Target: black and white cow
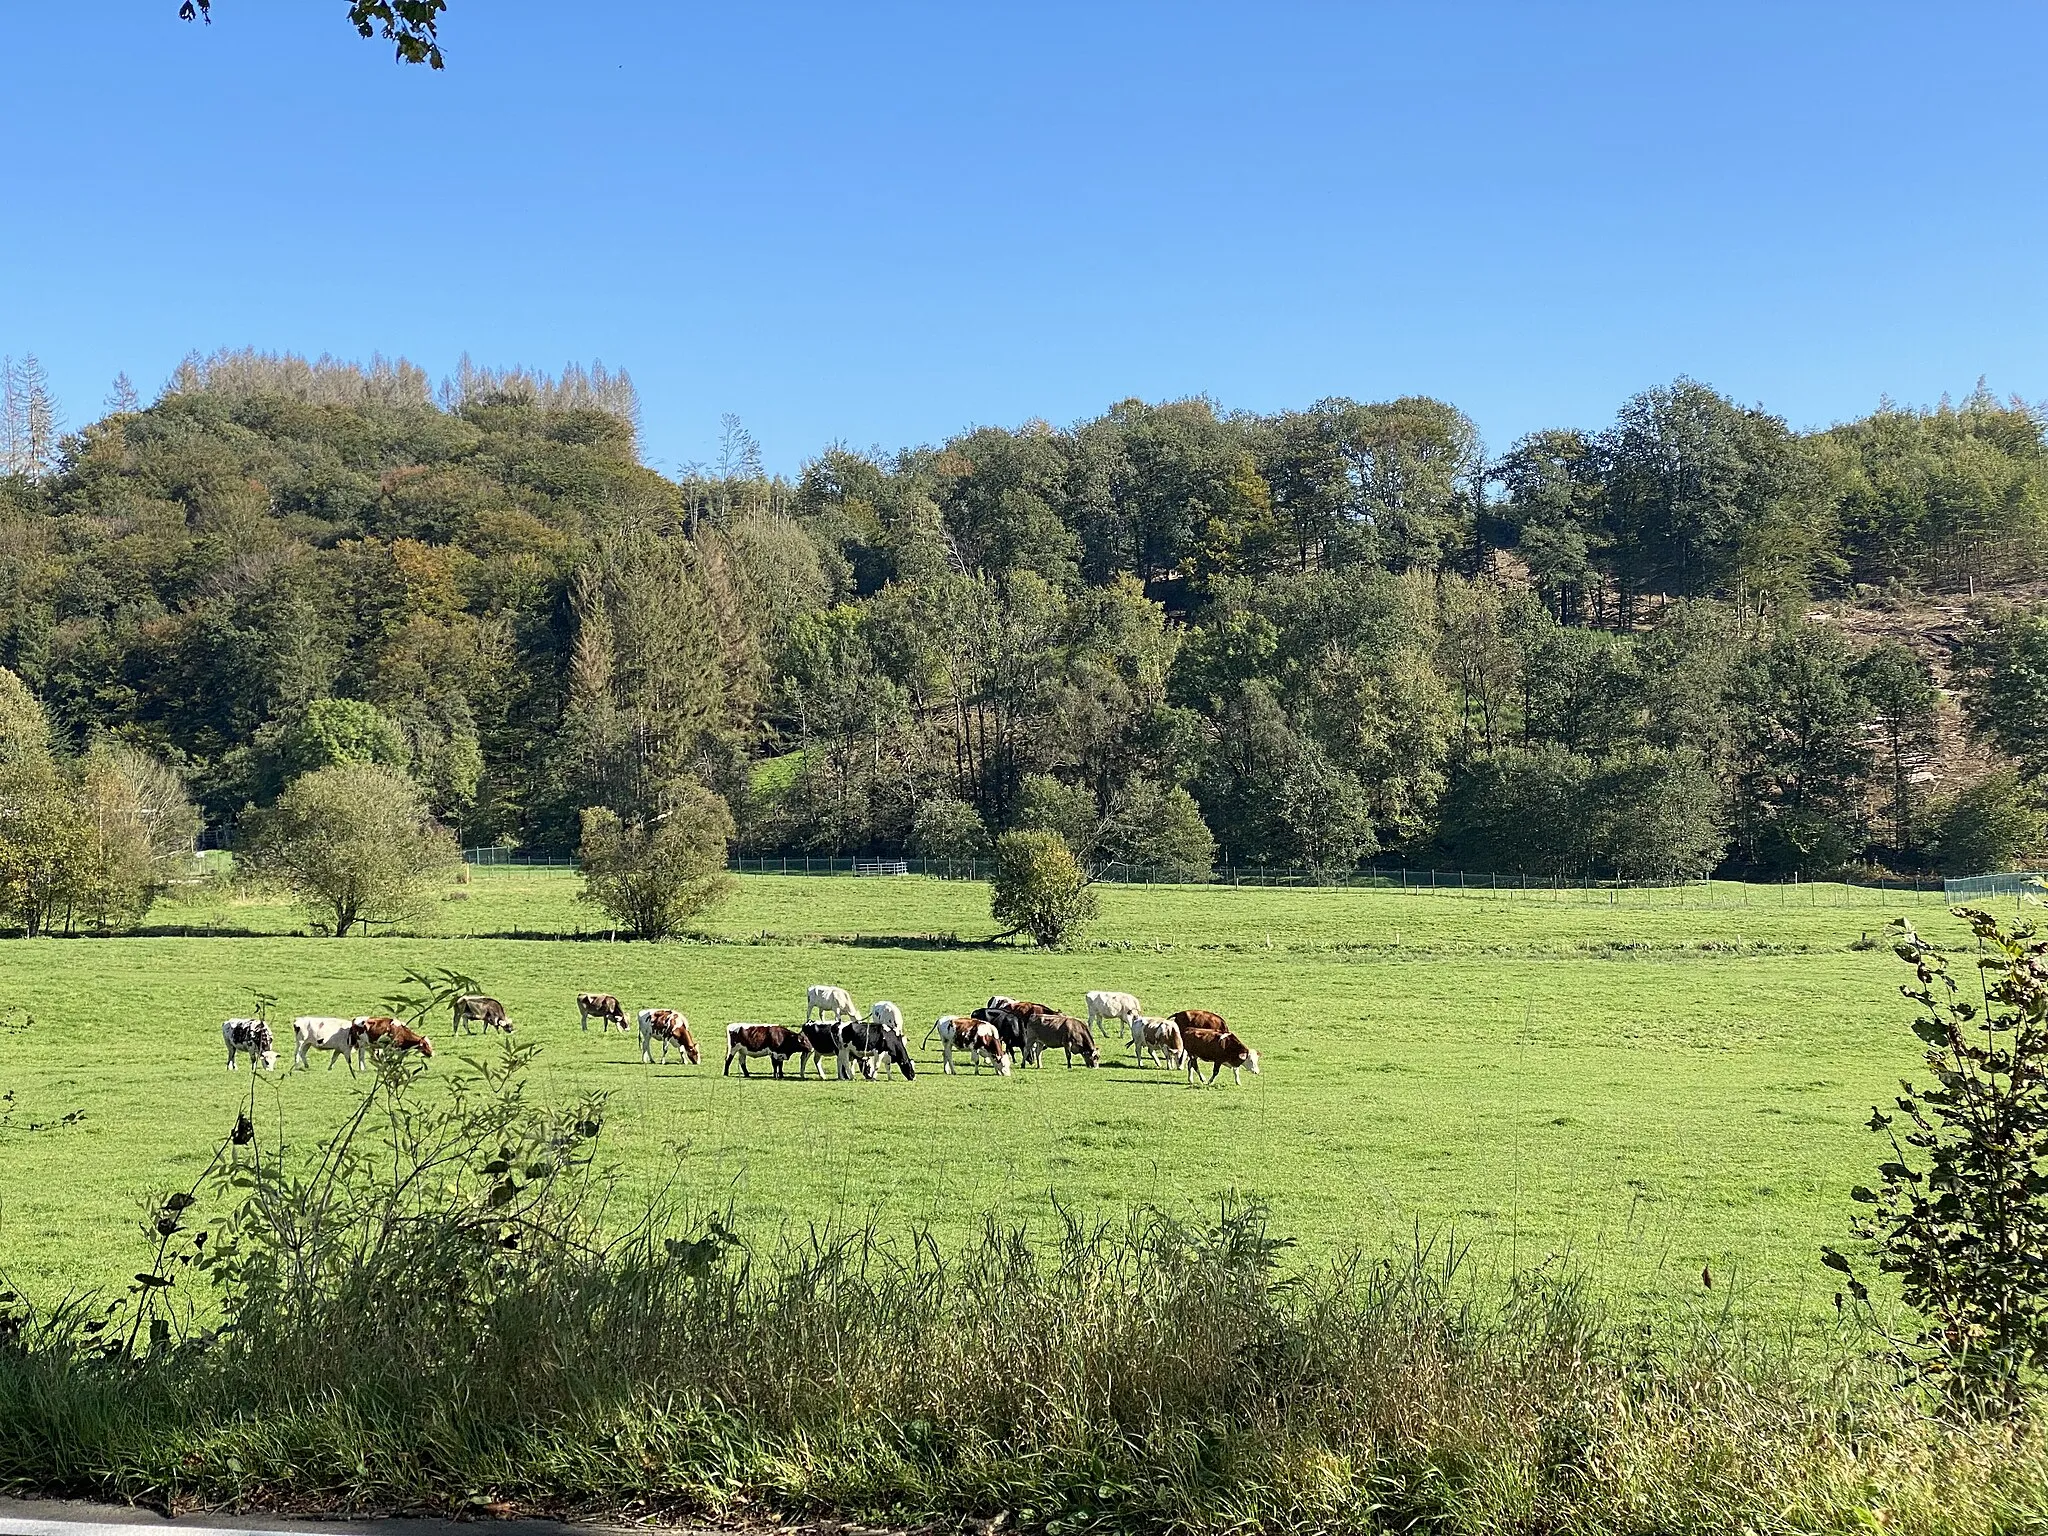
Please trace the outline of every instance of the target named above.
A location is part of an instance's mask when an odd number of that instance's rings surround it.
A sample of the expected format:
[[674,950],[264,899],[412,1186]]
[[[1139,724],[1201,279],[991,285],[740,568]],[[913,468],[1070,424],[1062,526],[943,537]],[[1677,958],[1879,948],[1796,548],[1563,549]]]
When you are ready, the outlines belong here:
[[229,1018],[222,1024],[222,1035],[227,1051],[228,1070],[236,1070],[238,1054],[248,1054],[254,1068],[259,1062],[263,1071],[275,1070],[277,1059],[273,1035],[268,1023],[259,1018]]
[[841,1023],[838,1027],[838,1057],[840,1078],[849,1076],[849,1061],[858,1061],[863,1076],[870,1081],[876,1080],[884,1061],[894,1064],[906,1080],[915,1080],[915,1069],[905,1038],[901,1010],[892,1002],[877,1002],[872,1006],[868,1019]]

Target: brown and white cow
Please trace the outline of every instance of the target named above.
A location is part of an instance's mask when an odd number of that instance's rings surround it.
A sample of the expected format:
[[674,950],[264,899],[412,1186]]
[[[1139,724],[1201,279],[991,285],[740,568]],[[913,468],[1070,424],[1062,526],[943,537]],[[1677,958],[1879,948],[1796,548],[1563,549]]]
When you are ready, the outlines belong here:
[[1184,1009],[1171,1015],[1171,1020],[1184,1032],[1191,1029],[1213,1032],[1228,1032],[1229,1027],[1221,1015],[1206,1010]]
[[458,1032],[466,1032],[466,1027],[478,1027],[486,1034],[495,1029],[509,1034],[513,1029],[503,1004],[496,999],[479,994],[466,994],[455,998],[451,1010],[451,1028]]
[[971,1014],[963,1016],[941,1016],[935,1026],[941,1045],[944,1073],[956,1075],[952,1054],[957,1049],[967,1052],[978,1076],[983,1060],[990,1061],[999,1076],[1010,1076],[1011,1052],[1001,1032],[993,1022]]
[[383,1045],[399,1052],[415,1050],[424,1058],[431,1058],[433,1054],[431,1042],[426,1036],[388,1016],[363,1016],[353,1021],[363,1029],[368,1045],[372,1047]]
[[637,1014],[643,1063],[653,1063],[652,1045],[659,1041],[664,1065],[672,1044],[691,1065],[700,1064],[701,1054],[686,1017],[678,1011],[671,1009],[643,1009]]
[[1023,1022],[1028,1045],[1027,1062],[1038,1067],[1047,1048],[1063,1049],[1066,1067],[1071,1068],[1075,1055],[1080,1055],[1088,1069],[1099,1066],[1101,1058],[1088,1025],[1073,1016],[1055,1013],[1027,1017]]
[[630,1029],[623,1006],[617,997],[609,994],[579,993],[577,999],[580,1026],[587,1032],[591,1018],[600,1020],[600,1030],[615,1024],[623,1033]]
[[794,1055],[799,1061],[798,1076],[804,1076],[813,1049],[803,1030],[768,1024],[730,1023],[727,1030],[728,1052],[722,1071],[727,1075],[735,1058],[740,1061],[743,1077],[749,1077],[748,1060],[765,1055],[772,1060],[774,1077],[784,1077],[784,1063]]
[[1236,1035],[1227,1030],[1217,1031],[1182,1027],[1181,1032],[1186,1070],[1191,1084],[1199,1081],[1199,1064],[1210,1063],[1209,1084],[1213,1084],[1222,1069],[1227,1066],[1232,1072],[1234,1083],[1241,1085],[1240,1069],[1248,1070],[1254,1075],[1260,1075],[1259,1053]]
[[1130,1020],[1130,1044],[1139,1065],[1143,1066],[1159,1059],[1162,1052],[1168,1065],[1181,1066],[1184,1052],[1180,1027],[1172,1020],[1151,1018],[1140,1015]]

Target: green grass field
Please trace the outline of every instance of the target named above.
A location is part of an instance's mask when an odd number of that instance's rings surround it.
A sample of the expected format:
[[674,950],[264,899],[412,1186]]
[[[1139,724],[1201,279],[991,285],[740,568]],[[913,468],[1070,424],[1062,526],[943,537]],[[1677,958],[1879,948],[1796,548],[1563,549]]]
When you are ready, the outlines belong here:
[[[1664,1306],[1698,1294],[1703,1263],[1740,1308],[1776,1318],[1818,1318],[1833,1288],[1814,1251],[1844,1232],[1847,1190],[1876,1160],[1868,1109],[1916,1059],[1888,950],[1851,948],[1904,911],[1932,932],[1947,924],[1938,899],[1814,887],[1494,898],[1478,893],[1114,887],[1085,946],[1064,955],[991,944],[985,886],[918,879],[747,877],[698,942],[608,944],[568,870],[483,869],[441,905],[437,936],[334,940],[300,936],[289,905],[201,894],[152,913],[159,930],[247,930],[257,936],[0,942],[0,1003],[16,1026],[0,1034],[0,1091],[14,1094],[0,1138],[0,1271],[35,1295],[119,1281],[135,1269],[144,1194],[190,1180],[250,1094],[250,1074],[224,1071],[217,1024],[261,989],[279,996],[274,1015],[371,1012],[408,966],[458,965],[505,1000],[547,1086],[604,1088],[614,1096],[606,1141],[642,1188],[669,1177],[705,1205],[732,1199],[753,1224],[883,1216],[958,1233],[988,1210],[1034,1216],[1052,1199],[1108,1210],[1136,1201],[1197,1213],[1230,1186],[1270,1198],[1278,1227],[1318,1254],[1451,1228],[1500,1268],[1566,1254],[1618,1301]],[[1152,1009],[1215,1007],[1263,1051],[1264,1075],[1204,1092],[1113,1052],[1097,1073],[1051,1065],[1007,1081],[922,1071],[914,1084],[721,1079],[719,1042],[727,1020],[796,1020],[812,980],[899,1002],[916,1028],[998,991],[1080,1007],[1089,987],[1132,990]],[[587,988],[685,1010],[707,1048],[704,1067],[643,1068],[635,1038],[578,1031],[572,995]],[[335,1121],[351,1094],[347,1071],[316,1066],[257,1087],[258,1113],[303,1143]],[[442,1022],[433,1029],[443,1071],[467,1048]],[[29,1130],[76,1108],[81,1122]]]

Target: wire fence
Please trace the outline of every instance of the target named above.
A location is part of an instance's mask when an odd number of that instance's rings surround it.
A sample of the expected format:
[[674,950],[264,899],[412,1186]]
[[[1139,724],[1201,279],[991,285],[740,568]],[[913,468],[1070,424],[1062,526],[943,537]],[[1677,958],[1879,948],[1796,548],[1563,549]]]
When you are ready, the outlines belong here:
[[[1874,878],[1861,881],[1813,881],[1798,879],[1772,883],[1714,880],[1642,882],[1374,865],[1345,870],[1222,865],[1204,881],[1191,881],[1184,872],[1113,864],[1097,871],[1098,882],[1119,885],[1212,885],[1245,888],[1353,889],[1416,892],[1472,899],[1507,899],[1614,905],[1625,903],[1724,907],[1767,906],[1846,906],[1866,903],[1872,898],[1948,902],[1973,881],[1945,881],[1936,876]],[[964,881],[986,881],[993,871],[992,861],[791,854],[731,857],[727,867],[737,874],[861,878],[919,877]],[[574,856],[500,848],[465,849],[464,858],[474,865],[574,869]],[[1975,876],[1977,880],[2021,883],[1960,892],[1966,894],[2042,894],[2040,876]]]
[[2044,873],[2038,871],[2026,872],[2017,872],[1988,874],[1943,880],[1944,898],[1955,901],[2004,896],[2031,896],[2039,898],[2048,893],[2048,881],[2044,881]]

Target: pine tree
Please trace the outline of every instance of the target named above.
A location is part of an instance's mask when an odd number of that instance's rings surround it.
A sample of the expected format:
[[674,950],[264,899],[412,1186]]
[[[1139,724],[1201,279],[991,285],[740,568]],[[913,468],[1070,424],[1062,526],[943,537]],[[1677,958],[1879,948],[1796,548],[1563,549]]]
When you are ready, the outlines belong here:
[[138,390],[129,375],[122,371],[117,373],[105,402],[105,410],[113,414],[131,413],[141,409],[141,402]]
[[49,384],[47,370],[32,353],[17,361],[11,357],[0,359],[0,472],[38,479],[56,470],[62,417]]
[[11,475],[27,474],[25,444],[27,433],[25,400],[19,385],[18,366],[12,356],[0,357],[0,474]]

